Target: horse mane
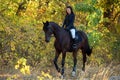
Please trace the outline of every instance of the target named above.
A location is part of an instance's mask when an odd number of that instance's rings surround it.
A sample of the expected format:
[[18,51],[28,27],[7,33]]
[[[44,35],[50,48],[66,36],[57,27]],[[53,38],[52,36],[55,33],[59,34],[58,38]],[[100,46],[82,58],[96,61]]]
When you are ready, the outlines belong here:
[[52,25],[55,25],[53,26],[59,29],[63,29],[59,26],[61,25],[56,24],[58,23],[52,22],[48,22]]

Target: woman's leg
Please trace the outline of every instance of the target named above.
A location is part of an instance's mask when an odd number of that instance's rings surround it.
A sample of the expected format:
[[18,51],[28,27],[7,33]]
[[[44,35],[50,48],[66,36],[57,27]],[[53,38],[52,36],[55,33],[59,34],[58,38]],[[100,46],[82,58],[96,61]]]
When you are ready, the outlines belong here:
[[75,29],[70,29],[71,35],[72,35],[72,39],[75,39]]
[[70,29],[71,35],[72,35],[73,43],[72,47],[75,49],[77,48],[77,40],[75,38],[76,36],[75,31],[76,33],[75,29]]

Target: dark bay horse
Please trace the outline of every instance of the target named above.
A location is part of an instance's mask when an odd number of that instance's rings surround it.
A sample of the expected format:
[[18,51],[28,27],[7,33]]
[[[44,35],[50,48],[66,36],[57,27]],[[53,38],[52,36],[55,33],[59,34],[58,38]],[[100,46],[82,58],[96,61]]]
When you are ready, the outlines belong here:
[[[55,39],[54,46],[56,51],[54,61],[55,68],[56,68],[58,72],[61,72],[62,77],[64,74],[64,66],[65,62],[66,52],[73,52],[73,58],[74,64],[72,74],[74,77],[76,72],[77,57],[77,53],[80,48],[82,50],[83,60],[83,65],[82,70],[85,71],[85,63],[87,58],[86,55],[90,56],[92,52],[92,48],[90,48],[88,41],[87,35],[82,31],[78,31],[78,34],[81,36],[82,40],[79,44],[78,44],[76,49],[71,50],[71,45],[72,45],[70,36],[69,32],[60,27],[59,25],[54,22],[50,22],[46,21],[47,22],[42,24],[44,24],[43,29],[45,33],[45,41],[48,42],[49,42],[52,34],[54,34]],[[57,64],[58,56],[59,58],[60,53],[62,53],[62,61],[61,66],[62,64],[62,69],[59,68]]]

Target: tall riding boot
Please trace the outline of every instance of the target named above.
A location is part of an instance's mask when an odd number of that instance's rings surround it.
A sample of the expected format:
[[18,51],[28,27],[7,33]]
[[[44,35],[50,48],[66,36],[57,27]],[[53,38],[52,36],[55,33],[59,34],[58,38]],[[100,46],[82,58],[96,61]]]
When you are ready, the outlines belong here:
[[77,38],[73,39],[73,46],[72,44],[73,49],[76,49],[77,47],[77,39],[75,39]]

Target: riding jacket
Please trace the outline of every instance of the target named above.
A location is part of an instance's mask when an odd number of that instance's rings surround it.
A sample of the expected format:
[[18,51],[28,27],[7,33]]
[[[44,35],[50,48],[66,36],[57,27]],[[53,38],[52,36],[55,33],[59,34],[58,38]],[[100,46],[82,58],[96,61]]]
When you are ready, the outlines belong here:
[[67,14],[65,17],[62,28],[64,28],[65,25],[65,29],[70,30],[70,29],[74,29],[75,28],[74,25],[75,16],[72,12],[71,14]]

